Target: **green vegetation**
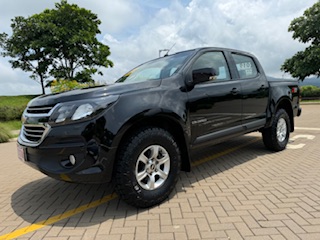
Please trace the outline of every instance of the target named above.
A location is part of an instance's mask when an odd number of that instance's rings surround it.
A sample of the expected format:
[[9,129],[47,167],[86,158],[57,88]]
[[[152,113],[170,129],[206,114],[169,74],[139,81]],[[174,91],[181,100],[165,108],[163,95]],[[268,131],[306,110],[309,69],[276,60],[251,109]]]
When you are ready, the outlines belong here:
[[52,93],[56,93],[73,90],[76,89],[86,88],[96,86],[96,85],[94,82],[80,83],[75,80],[72,81],[68,80],[55,80],[51,82],[51,87],[50,85],[51,91]]
[[4,128],[11,132],[12,131],[18,130],[20,129],[22,125],[21,120],[11,120],[13,121],[0,122],[0,127]]
[[11,138],[16,137],[18,136],[18,132],[21,128],[21,124],[22,125],[20,120],[16,120],[12,121],[0,122],[0,143],[5,142],[6,142]]
[[284,63],[280,69],[291,74],[294,78],[298,78],[302,80],[311,75],[315,75],[320,76],[319,65],[320,67],[320,36],[319,32],[320,18],[320,1],[317,1],[315,4],[304,12],[303,16],[293,19],[289,27],[288,31],[293,32],[293,39],[297,39],[298,41],[309,45],[304,51],[300,51],[296,53],[292,58],[286,59]]
[[89,10],[80,7],[75,4],[69,4],[66,0],[62,0],[60,3],[56,3],[54,9],[47,9],[40,13],[28,17],[18,16],[13,19],[11,24],[12,32],[11,37],[6,33],[0,33],[0,46],[3,50],[0,55],[12,58],[10,62],[13,68],[19,68],[26,72],[30,72],[33,79],[38,80],[42,87],[43,94],[45,94],[44,88],[49,77],[59,79],[76,80],[80,82],[93,82],[92,75],[96,73],[102,75],[102,72],[98,69],[101,67],[112,67],[113,63],[108,58],[110,54],[109,47],[100,42],[96,37],[100,33],[99,26],[101,22],[96,15]]
[[11,135],[9,131],[4,127],[0,125],[0,143],[7,142],[8,142],[11,137]]
[[302,99],[307,98],[320,98],[320,88],[315,86],[302,86],[301,89],[301,93]]
[[30,95],[32,96],[0,96],[0,121],[20,120],[21,116],[29,101],[36,96]]
[[19,130],[21,127],[21,116],[23,112],[26,107],[28,102],[36,96],[32,95],[31,96],[27,95],[25,96],[0,96],[0,143],[5,142],[7,142],[10,138],[15,137],[17,136],[10,133],[15,130]]
[[316,104],[320,103],[320,100],[303,100],[303,98],[301,102],[304,103],[311,103],[309,104],[314,103],[318,103]]
[[20,96],[0,96],[0,107],[3,106],[16,106],[18,107],[23,105],[26,106],[29,101],[37,96],[38,95],[22,95]]
[[25,106],[0,106],[0,121],[8,121],[13,120],[20,119],[23,112],[25,108]]

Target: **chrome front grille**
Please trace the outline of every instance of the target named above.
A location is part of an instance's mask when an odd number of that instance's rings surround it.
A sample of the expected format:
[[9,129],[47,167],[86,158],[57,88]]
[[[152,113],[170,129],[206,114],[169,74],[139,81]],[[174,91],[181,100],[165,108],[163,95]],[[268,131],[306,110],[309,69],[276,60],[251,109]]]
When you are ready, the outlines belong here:
[[46,128],[44,126],[40,125],[24,125],[23,130],[23,134],[26,139],[31,142],[40,142],[41,139],[45,132]]
[[52,110],[54,106],[37,106],[35,107],[29,106],[26,111],[29,114],[47,114]]
[[38,146],[42,141],[50,129],[50,125],[48,123],[49,118],[52,113],[54,110],[55,105],[45,105],[43,106],[28,106],[24,113],[22,117],[23,125],[22,130],[20,135],[20,139],[25,145],[34,146]]

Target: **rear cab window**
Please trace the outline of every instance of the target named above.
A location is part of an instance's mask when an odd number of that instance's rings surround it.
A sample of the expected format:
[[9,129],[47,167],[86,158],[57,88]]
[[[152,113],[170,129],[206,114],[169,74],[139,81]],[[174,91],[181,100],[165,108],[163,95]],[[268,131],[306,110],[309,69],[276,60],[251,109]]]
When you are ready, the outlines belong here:
[[245,79],[254,78],[258,76],[258,71],[256,65],[254,61],[251,57],[239,54],[233,53],[232,52],[232,56],[235,62],[238,74],[240,79]]

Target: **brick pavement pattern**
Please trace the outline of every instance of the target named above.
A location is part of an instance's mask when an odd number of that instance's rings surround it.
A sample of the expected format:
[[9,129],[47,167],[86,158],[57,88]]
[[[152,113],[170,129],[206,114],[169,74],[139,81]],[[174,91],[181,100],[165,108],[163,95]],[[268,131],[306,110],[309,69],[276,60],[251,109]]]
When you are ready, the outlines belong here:
[[[168,200],[158,206],[148,209],[137,209],[129,206],[117,198],[106,203],[40,229],[21,236],[17,239],[57,239],[61,240],[100,239],[140,239],[227,239],[286,239],[290,240],[301,239],[320,239],[320,156],[319,152],[320,130],[311,131],[304,128],[320,128],[320,105],[308,105],[303,107],[302,117],[296,119],[297,130],[290,136],[300,136],[289,144],[294,145],[305,144],[302,148],[290,149],[276,153],[268,151],[264,147],[259,133],[249,134],[212,147],[209,151],[198,153],[192,158],[195,162],[205,159],[214,158],[193,168],[190,173],[182,173],[174,191]],[[15,142],[0,144],[0,162],[1,166],[0,183],[0,237],[17,229],[22,228],[93,201],[97,200],[113,192],[112,184],[90,185],[73,184],[61,182],[51,179],[18,161]],[[223,152],[253,140],[254,142],[242,148],[216,158],[214,154]],[[307,139],[304,135],[314,135],[314,140]]]

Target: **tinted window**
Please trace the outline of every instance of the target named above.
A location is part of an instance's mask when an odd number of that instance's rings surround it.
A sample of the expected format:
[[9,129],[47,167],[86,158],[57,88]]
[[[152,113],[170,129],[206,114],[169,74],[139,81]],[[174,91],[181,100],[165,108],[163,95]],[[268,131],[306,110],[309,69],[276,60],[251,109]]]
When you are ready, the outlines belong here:
[[230,80],[230,75],[227,63],[225,58],[222,52],[208,52],[202,55],[194,62],[192,70],[198,70],[204,68],[213,68],[215,71],[217,75],[216,74],[215,80],[222,80],[220,81],[226,80]]
[[235,62],[240,79],[253,78],[257,76],[258,72],[255,64],[252,58],[251,57],[237,54],[232,54],[233,57]]
[[166,78],[171,76],[178,72],[179,70],[187,60],[193,53],[193,51],[187,51],[183,52],[156,59],[152,61],[143,64],[135,68],[116,81],[119,82],[123,82],[128,83],[145,81],[149,80]]

